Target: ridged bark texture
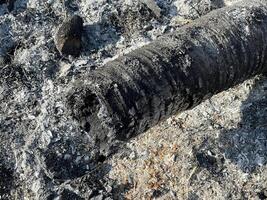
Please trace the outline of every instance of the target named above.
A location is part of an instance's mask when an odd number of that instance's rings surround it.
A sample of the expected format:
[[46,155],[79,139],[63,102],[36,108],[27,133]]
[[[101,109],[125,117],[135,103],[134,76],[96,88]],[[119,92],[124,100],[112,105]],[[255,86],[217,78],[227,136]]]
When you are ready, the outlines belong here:
[[180,28],[174,33],[162,36],[150,44],[108,63],[104,66],[96,70],[82,80],[78,80],[69,100],[74,115],[81,123],[83,127],[90,135],[95,137],[97,142],[106,150],[106,146],[112,146],[113,141],[126,140],[143,132],[155,125],[160,121],[180,112],[192,108],[213,95],[229,88],[253,76],[267,71],[267,0],[246,0],[233,6],[216,10],[186,26]]

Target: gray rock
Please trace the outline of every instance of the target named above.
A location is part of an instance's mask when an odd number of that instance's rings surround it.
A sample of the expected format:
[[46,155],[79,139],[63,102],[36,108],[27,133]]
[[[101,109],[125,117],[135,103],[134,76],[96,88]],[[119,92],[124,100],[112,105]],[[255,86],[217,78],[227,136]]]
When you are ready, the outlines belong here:
[[83,20],[80,16],[75,15],[63,22],[63,24],[59,27],[57,32],[55,36],[55,43],[58,50],[61,54],[66,55],[71,55],[75,57],[79,56],[82,47],[82,43],[81,39],[83,28]]

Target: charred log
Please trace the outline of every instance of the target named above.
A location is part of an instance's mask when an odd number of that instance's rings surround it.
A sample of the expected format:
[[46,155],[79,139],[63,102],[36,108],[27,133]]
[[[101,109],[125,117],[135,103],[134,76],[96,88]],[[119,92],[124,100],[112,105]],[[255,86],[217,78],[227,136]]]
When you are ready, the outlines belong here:
[[125,141],[145,131],[170,116],[194,107],[213,95],[229,88],[249,78],[267,71],[267,1],[263,0],[247,0],[233,6],[216,10],[186,26],[180,28],[174,33],[163,36],[148,45],[134,51],[107,64],[76,83],[75,91],[72,91],[69,100],[74,117],[79,120],[84,129],[97,139],[96,141],[106,153],[110,153],[110,147],[116,145],[116,141]]

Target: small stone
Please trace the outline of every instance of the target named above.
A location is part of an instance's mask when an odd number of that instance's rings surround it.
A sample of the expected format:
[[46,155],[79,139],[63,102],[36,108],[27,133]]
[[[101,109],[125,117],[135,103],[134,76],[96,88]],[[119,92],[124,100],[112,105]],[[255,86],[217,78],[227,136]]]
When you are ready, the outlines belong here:
[[81,40],[83,28],[83,19],[79,16],[75,15],[70,18],[64,21],[62,25],[59,27],[57,32],[55,36],[55,43],[58,50],[61,54],[66,55],[71,55],[75,57],[79,56],[82,46],[82,40]]
[[107,185],[105,188],[108,193],[111,193],[113,189],[110,185]]
[[136,153],[133,151],[129,156],[130,159],[134,160],[136,157]]

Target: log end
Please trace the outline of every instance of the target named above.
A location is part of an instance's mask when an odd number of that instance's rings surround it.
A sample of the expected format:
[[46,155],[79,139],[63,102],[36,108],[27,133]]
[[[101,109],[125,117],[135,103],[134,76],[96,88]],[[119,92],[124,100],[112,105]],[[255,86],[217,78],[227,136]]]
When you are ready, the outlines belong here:
[[81,130],[86,132],[92,140],[93,145],[98,146],[100,151],[100,155],[106,155],[106,156],[110,153],[111,137],[109,137],[112,131],[108,124],[108,118],[106,114],[106,109],[104,105],[96,94],[96,93],[91,90],[87,88],[88,89],[82,89],[78,90],[68,97],[68,103],[71,108],[71,113],[73,117],[80,125]]

